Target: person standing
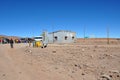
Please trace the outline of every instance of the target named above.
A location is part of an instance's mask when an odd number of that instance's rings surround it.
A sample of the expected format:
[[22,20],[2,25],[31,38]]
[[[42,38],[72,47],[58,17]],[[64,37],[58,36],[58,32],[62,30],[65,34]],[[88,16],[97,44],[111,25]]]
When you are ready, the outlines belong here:
[[14,44],[12,37],[9,42],[10,42],[10,45],[12,49],[13,47],[13,42]]
[[31,46],[31,41],[29,40],[28,39],[29,47]]

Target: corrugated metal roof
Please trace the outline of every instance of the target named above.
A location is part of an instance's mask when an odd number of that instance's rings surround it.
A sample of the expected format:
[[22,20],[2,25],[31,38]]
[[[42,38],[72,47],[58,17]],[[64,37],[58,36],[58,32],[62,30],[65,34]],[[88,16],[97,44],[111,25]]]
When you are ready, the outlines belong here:
[[60,30],[56,31],[48,33],[49,34],[60,32],[66,32],[77,33],[75,32],[70,31],[68,30]]

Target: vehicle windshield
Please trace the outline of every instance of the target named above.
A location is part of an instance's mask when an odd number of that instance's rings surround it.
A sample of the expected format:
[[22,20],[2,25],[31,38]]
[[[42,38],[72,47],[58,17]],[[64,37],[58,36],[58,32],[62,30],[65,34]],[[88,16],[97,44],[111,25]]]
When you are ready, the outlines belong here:
[[34,39],[42,39],[42,37],[34,37]]

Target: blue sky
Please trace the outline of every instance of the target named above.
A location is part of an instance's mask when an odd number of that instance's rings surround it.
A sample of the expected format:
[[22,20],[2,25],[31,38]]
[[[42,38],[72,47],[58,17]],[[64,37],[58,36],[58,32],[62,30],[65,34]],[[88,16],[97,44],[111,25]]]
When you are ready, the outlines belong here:
[[84,36],[84,27],[85,29],[85,35],[89,37],[96,37],[96,38],[100,37],[102,38],[107,36],[106,30],[108,26],[110,34],[109,32],[110,37],[115,38],[120,38],[120,0],[0,0],[0,34],[2,34],[12,36],[31,37],[40,35],[42,31],[46,30],[49,32],[60,30],[68,30],[73,31],[77,33],[77,37],[83,38]]

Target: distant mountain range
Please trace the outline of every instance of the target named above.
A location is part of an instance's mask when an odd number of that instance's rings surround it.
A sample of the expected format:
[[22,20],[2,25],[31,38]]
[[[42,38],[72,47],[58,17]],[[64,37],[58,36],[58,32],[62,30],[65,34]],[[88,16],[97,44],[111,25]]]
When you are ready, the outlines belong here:
[[4,35],[0,35],[0,39],[1,37],[10,39],[12,38],[13,39],[19,39],[21,37],[15,36],[10,36]]

